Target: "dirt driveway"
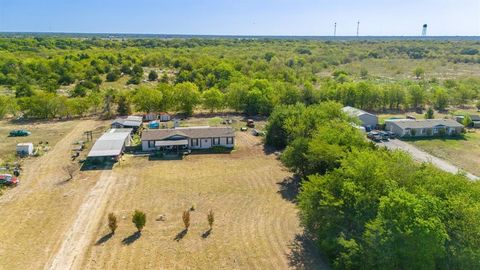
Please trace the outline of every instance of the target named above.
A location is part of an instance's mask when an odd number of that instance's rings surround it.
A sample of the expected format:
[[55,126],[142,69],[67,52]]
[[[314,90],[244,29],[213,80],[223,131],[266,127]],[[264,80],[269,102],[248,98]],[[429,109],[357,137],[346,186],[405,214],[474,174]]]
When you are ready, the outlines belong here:
[[84,131],[91,130],[96,127],[105,125],[102,121],[88,120],[76,120],[73,129],[69,132],[47,153],[41,157],[28,160],[24,165],[24,172],[22,172],[20,185],[6,192],[0,199],[0,255],[1,269],[42,269],[59,248],[65,236],[66,232],[74,221],[85,196],[96,183],[100,176],[100,172],[79,172],[73,181],[65,182],[68,177],[63,167],[69,164],[72,145],[76,140],[82,139]]
[[442,159],[436,157],[426,152],[421,150],[414,146],[406,142],[396,139],[395,140],[383,141],[376,144],[382,146],[392,150],[402,150],[406,152],[411,154],[414,159],[420,162],[429,162],[441,169],[448,172],[455,174],[459,172],[464,172],[469,179],[473,180],[477,180],[480,178],[470,173],[465,172],[459,168]]

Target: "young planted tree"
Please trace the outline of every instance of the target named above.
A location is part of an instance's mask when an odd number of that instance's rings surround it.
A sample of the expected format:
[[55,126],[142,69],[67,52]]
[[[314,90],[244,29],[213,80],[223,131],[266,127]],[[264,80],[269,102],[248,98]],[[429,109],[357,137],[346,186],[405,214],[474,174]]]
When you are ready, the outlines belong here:
[[108,225],[110,229],[112,234],[114,234],[118,226],[117,223],[117,218],[115,214],[113,213],[109,213],[108,218]]
[[148,76],[148,80],[151,81],[156,81],[158,78],[159,77],[156,71],[155,70],[151,70]]
[[207,215],[207,220],[209,224],[210,230],[212,230],[214,221],[215,220],[214,217],[214,213],[211,209]]
[[144,227],[146,223],[146,215],[144,212],[137,210],[136,209],[132,216],[132,221],[135,225],[136,229],[137,227],[138,232],[141,232]]
[[433,119],[434,117],[434,112],[432,108],[430,106],[425,114],[425,119]]
[[184,223],[185,229],[185,230],[189,230],[188,229],[190,225],[190,211],[186,210],[183,213],[182,218]]

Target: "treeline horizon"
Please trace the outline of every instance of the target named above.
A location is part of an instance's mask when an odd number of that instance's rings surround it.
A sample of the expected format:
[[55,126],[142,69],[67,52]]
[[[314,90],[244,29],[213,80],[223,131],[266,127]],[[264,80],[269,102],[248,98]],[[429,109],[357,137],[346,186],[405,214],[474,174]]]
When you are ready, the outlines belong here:
[[[474,66],[480,62],[480,42],[424,41],[342,42],[295,40],[188,39],[184,40],[143,39],[114,40],[50,38],[31,38],[0,38],[0,98],[0,116],[19,115],[29,118],[51,119],[57,117],[76,117],[99,113],[109,116],[129,112],[172,111],[190,114],[199,107],[212,111],[230,109],[252,115],[269,115],[275,106],[301,103],[309,105],[327,101],[333,101],[371,111],[394,110],[416,110],[432,106],[439,110],[446,110],[449,106],[474,105],[479,99],[479,77],[463,77],[452,79],[434,78],[422,66],[434,61],[453,66],[458,64]],[[417,61],[419,65],[407,71],[407,79],[390,79],[371,74],[366,66],[355,72],[343,70],[346,65],[357,64],[361,66],[362,61],[394,61],[399,60]],[[149,100],[142,99],[140,95],[149,95]]]

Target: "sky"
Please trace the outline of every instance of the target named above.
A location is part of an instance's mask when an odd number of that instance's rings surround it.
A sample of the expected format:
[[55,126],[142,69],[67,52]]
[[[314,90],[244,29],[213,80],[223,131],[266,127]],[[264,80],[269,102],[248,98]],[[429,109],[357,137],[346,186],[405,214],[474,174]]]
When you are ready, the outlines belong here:
[[256,0],[74,0],[0,0],[0,32],[56,32],[79,33],[120,33],[165,34],[230,35],[265,35],[328,36],[333,35],[334,23],[337,22],[337,36],[356,35],[357,21],[360,21],[360,36],[417,36],[421,34],[423,23],[428,24],[427,36],[459,35],[480,36],[480,0]]

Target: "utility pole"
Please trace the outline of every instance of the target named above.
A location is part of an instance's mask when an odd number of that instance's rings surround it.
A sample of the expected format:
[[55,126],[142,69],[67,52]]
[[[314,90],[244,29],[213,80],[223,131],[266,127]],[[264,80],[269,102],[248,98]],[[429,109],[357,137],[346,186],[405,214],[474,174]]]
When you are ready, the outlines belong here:
[[359,31],[360,21],[357,21],[357,25],[356,36],[359,37]]

